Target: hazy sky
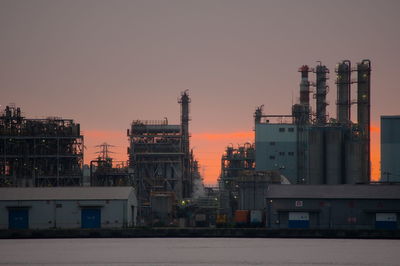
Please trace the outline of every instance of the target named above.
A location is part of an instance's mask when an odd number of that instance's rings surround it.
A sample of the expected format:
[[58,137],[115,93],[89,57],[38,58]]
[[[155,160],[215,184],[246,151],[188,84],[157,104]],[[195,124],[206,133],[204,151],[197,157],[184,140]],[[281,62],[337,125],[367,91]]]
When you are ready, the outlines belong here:
[[[94,145],[107,141],[117,146],[115,157],[126,158],[126,130],[133,119],[161,119],[168,116],[170,123],[179,123],[179,107],[177,102],[180,92],[188,88],[191,99],[191,119],[192,145],[203,167],[207,183],[215,182],[220,169],[219,160],[225,145],[252,141],[253,113],[256,106],[264,104],[266,113],[290,113],[292,101],[298,100],[300,75],[296,70],[303,64],[314,66],[319,59],[331,69],[328,113],[335,118],[336,93],[334,67],[339,60],[350,59],[354,63],[366,58],[372,60],[372,124],[379,127],[379,115],[400,114],[399,100],[400,56],[400,1],[318,1],[203,0],[117,1],[84,0],[80,1],[38,1],[0,0],[0,104],[16,103],[28,117],[60,116],[74,119],[81,124],[87,148],[84,161],[93,159]],[[377,134],[373,135],[375,145],[379,140]]]

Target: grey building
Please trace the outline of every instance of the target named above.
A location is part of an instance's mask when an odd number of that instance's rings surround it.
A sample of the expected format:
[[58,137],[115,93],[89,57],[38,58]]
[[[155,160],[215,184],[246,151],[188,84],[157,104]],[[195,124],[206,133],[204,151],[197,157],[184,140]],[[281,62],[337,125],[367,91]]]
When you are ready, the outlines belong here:
[[288,179],[291,183],[295,184],[298,182],[297,177],[297,126],[293,124],[283,123],[271,123],[268,122],[264,123],[256,123],[255,128],[255,145],[256,149],[255,154],[256,171],[278,171]]
[[267,214],[266,221],[267,227],[274,228],[303,228],[336,229],[396,229],[400,228],[399,218],[400,208],[400,186],[396,185],[270,185],[267,190],[265,202],[265,209]]
[[400,182],[400,166],[399,162],[400,154],[400,115],[395,116],[381,116],[381,182]]
[[131,187],[52,187],[50,188],[0,188],[0,229],[38,229],[61,228],[119,228],[136,226],[137,201],[134,189]]

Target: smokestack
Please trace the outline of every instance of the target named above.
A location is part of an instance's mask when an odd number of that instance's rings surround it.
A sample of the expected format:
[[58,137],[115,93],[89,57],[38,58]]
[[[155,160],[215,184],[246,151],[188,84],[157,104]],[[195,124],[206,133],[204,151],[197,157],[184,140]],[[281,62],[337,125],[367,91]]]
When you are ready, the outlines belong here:
[[338,64],[336,71],[337,75],[337,81],[336,79],[337,87],[337,119],[339,123],[344,124],[350,124],[351,118],[351,62],[348,60],[344,60]]
[[318,125],[322,125],[326,124],[326,119],[327,117],[326,112],[326,108],[327,104],[326,101],[327,87],[326,82],[328,78],[327,75],[329,71],[326,66],[322,65],[320,61],[319,63],[321,64],[316,67],[316,117],[317,121],[316,121]]
[[366,183],[370,181],[370,84],[371,64],[370,60],[363,60],[362,62],[357,64],[357,108],[358,124],[360,131],[360,137],[362,144],[361,156],[362,172],[363,183]]
[[300,104],[303,105],[309,106],[309,86],[310,86],[308,78],[309,68],[307,65],[303,65],[299,70],[299,72],[301,72],[300,92]]
[[304,65],[300,67],[298,71],[301,72],[300,93],[300,104],[296,104],[292,106],[292,115],[294,116],[296,125],[297,124],[307,124],[309,123],[310,111],[310,101],[309,97],[310,89],[310,83],[308,77],[311,70],[307,65]]
[[184,197],[190,197],[192,193],[193,189],[193,182],[191,172],[191,156],[189,148],[189,104],[191,101],[187,93],[187,89],[181,93],[181,97],[178,102],[181,104],[181,149],[183,154],[183,171],[182,184],[183,188],[182,195]]
[[189,108],[189,104],[191,101],[187,93],[186,89],[181,95],[181,99],[177,102],[181,104],[181,132],[183,140],[182,146],[183,148],[183,152],[189,154]]

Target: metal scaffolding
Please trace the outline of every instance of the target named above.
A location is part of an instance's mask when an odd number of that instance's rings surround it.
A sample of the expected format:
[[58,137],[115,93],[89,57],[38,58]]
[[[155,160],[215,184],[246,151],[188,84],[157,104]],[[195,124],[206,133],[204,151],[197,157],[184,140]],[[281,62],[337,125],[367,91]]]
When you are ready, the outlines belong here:
[[83,153],[83,137],[80,133],[80,125],[75,123],[70,119],[64,119],[56,117],[52,117],[44,119],[28,119],[22,116],[20,108],[13,106],[7,106],[0,117],[0,153],[2,157],[0,161],[0,186],[77,186],[81,185],[82,177]]
[[139,203],[140,203],[139,215],[142,217],[150,217],[151,198],[154,193],[174,192],[174,198],[179,201],[184,198],[191,197],[193,189],[194,170],[197,166],[189,147],[189,108],[190,98],[185,90],[178,101],[181,105],[181,125],[169,125],[167,119],[157,121],[151,120],[136,120],[132,122],[128,135],[130,142],[130,147],[128,151],[129,157],[129,166],[134,170],[134,182],[137,189]]
[[96,160],[92,160],[90,163],[90,182],[91,186],[133,186],[133,173],[129,167],[127,161],[115,161],[108,155],[113,153],[109,148],[115,146],[105,143],[102,144],[95,146],[99,148],[98,154],[99,155]]
[[221,208],[226,210],[220,210],[222,214],[226,214],[230,217],[233,213],[238,207],[239,190],[237,182],[239,178],[245,170],[255,170],[255,151],[254,144],[246,143],[245,144],[236,148],[232,146],[228,146],[224,154],[221,159],[221,175],[219,181],[219,185],[221,192]]

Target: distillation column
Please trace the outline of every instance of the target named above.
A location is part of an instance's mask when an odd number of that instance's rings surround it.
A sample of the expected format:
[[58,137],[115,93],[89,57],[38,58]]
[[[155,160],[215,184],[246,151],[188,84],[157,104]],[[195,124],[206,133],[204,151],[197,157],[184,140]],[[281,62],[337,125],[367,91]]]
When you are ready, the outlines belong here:
[[326,66],[320,64],[316,67],[315,71],[316,75],[316,121],[317,125],[322,125],[326,124],[326,117],[327,119],[326,110],[327,103],[326,101],[327,87],[326,82],[328,78],[327,75],[329,71]]
[[181,146],[182,144],[183,162],[183,170],[184,168],[182,184],[183,188],[183,197],[190,197],[192,192],[192,183],[190,169],[191,171],[190,163],[189,138],[189,104],[191,101],[188,95],[186,89],[181,95],[181,97],[178,102],[181,104],[181,133],[182,141]]
[[357,64],[357,70],[358,74],[357,79],[357,108],[358,124],[360,132],[361,146],[361,176],[362,180],[358,180],[359,183],[368,183],[370,180],[370,103],[370,83],[371,64],[370,60],[363,60],[362,62]]
[[297,168],[298,172],[297,177],[297,183],[302,183],[306,182],[307,173],[306,160],[307,134],[306,128],[310,122],[310,91],[309,72],[313,70],[306,65],[302,65],[298,70],[301,74],[300,89],[300,104],[295,104],[292,108],[292,114],[294,118],[295,123],[298,127],[297,131]]
[[351,62],[348,60],[343,60],[338,66],[336,70],[337,76],[337,121],[341,124],[349,125],[351,120]]

